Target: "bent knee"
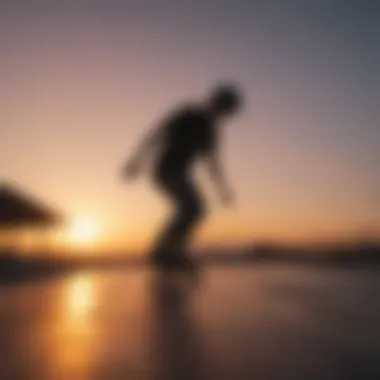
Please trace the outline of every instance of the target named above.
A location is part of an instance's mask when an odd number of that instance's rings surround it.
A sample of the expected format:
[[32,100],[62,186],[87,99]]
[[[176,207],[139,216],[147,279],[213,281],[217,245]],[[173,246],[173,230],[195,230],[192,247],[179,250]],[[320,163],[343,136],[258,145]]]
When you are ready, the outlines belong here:
[[183,211],[187,218],[188,219],[192,221],[196,221],[204,218],[206,214],[206,209],[205,205],[201,202],[193,202],[193,203],[186,205],[186,207]]

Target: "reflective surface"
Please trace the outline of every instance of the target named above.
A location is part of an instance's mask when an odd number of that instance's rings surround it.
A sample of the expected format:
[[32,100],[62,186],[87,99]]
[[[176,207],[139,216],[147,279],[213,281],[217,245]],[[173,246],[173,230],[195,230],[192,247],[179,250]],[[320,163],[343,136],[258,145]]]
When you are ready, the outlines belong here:
[[146,269],[115,271],[84,272],[26,284],[21,283],[0,287],[0,342],[1,356],[0,379],[34,380],[141,379],[331,379],[380,379],[380,270],[314,269],[281,265],[258,265],[245,268],[205,268],[197,277],[175,274],[165,274]]

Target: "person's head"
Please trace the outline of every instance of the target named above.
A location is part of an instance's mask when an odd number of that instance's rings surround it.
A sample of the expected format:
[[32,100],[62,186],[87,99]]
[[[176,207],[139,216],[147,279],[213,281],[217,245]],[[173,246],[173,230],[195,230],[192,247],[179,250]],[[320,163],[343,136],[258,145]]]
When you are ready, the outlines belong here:
[[239,110],[242,105],[242,96],[240,92],[236,86],[230,85],[220,85],[213,90],[209,99],[209,106],[213,113],[217,118],[221,118],[235,114]]

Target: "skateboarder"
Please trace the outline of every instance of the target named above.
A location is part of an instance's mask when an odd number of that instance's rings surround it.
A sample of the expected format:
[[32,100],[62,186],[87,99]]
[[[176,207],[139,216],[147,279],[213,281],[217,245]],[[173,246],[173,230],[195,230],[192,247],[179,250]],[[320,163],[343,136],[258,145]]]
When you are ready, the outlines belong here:
[[205,215],[205,205],[192,177],[194,164],[199,160],[204,162],[207,166],[223,203],[227,206],[233,202],[232,195],[223,175],[218,149],[219,143],[219,127],[227,118],[237,112],[241,104],[241,97],[239,92],[234,86],[228,85],[216,87],[203,104],[194,104],[183,107],[172,114],[159,126],[144,138],[137,151],[127,163],[123,169],[124,178],[131,179],[138,174],[147,158],[158,148],[158,154],[154,168],[154,181],[174,205],[175,211],[173,216],[164,227],[153,250],[152,255],[155,263],[165,266],[193,267],[194,263],[189,257],[186,251],[187,245],[193,231]]

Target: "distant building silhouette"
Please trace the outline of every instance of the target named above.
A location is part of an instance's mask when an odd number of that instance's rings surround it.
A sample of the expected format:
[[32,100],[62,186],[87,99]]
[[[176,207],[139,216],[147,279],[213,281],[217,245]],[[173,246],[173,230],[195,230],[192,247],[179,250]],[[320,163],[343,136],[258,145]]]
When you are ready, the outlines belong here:
[[[42,202],[34,198],[18,187],[7,183],[0,184],[0,232],[4,234],[11,233],[14,239],[16,239],[14,232],[19,231],[25,228],[35,228],[44,229],[52,227],[63,222],[63,217],[58,211],[54,210]],[[12,240],[12,245],[15,243]]]
[[27,194],[22,190],[12,185],[6,183],[1,185],[0,186],[0,229],[9,228],[33,226],[50,227],[62,222],[63,218],[59,213],[41,202],[36,200]]

